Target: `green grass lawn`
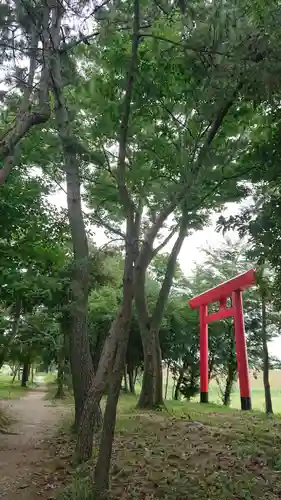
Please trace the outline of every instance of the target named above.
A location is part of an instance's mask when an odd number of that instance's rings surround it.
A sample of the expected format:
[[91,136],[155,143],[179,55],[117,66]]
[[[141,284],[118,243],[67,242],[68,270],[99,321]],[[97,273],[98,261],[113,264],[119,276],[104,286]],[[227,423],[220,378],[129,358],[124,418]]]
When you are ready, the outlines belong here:
[[[265,407],[264,396],[264,390],[262,377],[262,373],[259,373],[256,379],[255,379],[250,372],[250,380],[252,403],[253,409],[264,411]],[[274,412],[281,413],[281,370],[275,370],[270,372],[271,395]],[[221,405],[221,400],[218,387],[215,382],[211,381],[209,388],[209,398],[210,402]],[[237,382],[234,387],[231,397],[231,408],[240,409],[240,402],[239,383]],[[173,382],[172,377],[169,377],[168,390],[168,399],[171,399],[172,395]],[[199,402],[199,396],[192,400],[194,401]],[[165,371],[164,373],[164,379],[165,377]]]
[[27,389],[28,388],[22,388],[20,385],[20,381],[16,380],[12,384],[12,377],[9,375],[0,374],[0,400],[3,399],[16,399],[24,395]]

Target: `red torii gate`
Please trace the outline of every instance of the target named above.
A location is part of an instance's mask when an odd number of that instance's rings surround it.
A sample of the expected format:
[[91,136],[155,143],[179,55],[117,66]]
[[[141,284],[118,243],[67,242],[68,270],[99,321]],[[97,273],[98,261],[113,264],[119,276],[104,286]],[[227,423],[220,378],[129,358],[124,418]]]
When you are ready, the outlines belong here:
[[[241,402],[241,410],[251,410],[251,399],[248,368],[247,351],[245,335],[242,296],[242,291],[256,283],[256,272],[252,269],[225,282],[191,299],[188,303],[192,309],[199,308],[200,312],[200,399],[201,403],[208,403],[208,323],[232,316],[234,320],[235,339]],[[208,314],[208,305],[215,302],[219,302],[219,311],[214,313]],[[227,307],[226,302],[230,296],[232,300],[231,307]]]

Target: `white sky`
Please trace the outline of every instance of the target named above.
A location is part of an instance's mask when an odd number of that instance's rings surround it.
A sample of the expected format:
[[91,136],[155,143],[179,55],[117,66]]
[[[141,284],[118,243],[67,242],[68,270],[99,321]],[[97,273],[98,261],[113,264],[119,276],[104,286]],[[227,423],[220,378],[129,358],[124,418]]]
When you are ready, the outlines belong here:
[[[216,232],[215,230],[218,214],[215,214],[212,218],[210,226],[206,227],[202,231],[197,231],[191,236],[186,238],[181,250],[179,257],[179,262],[185,275],[189,275],[196,264],[204,263],[204,254],[202,249],[208,247],[216,248],[221,246],[225,240],[222,234]],[[66,207],[66,193],[62,191],[49,197],[49,201],[58,207]],[[281,360],[281,336],[269,343],[269,349],[270,353]],[[102,228],[95,228],[95,235],[94,239],[97,246],[101,246],[107,242],[108,240]],[[241,205],[234,203],[228,203],[224,212],[224,215],[229,215],[239,212]],[[226,234],[232,241],[238,241],[239,237],[236,231],[231,231]],[[169,251],[174,243],[172,239],[163,251]]]

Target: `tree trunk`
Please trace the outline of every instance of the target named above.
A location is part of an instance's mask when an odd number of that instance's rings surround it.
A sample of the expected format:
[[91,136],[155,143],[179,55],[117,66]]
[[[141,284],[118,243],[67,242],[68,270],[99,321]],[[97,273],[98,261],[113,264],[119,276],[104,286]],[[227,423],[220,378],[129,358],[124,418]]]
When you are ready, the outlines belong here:
[[57,390],[55,395],[55,399],[63,399],[65,396],[64,390],[65,374],[65,370],[66,364],[65,360],[66,356],[67,334],[67,329],[68,319],[67,315],[63,312],[62,318],[60,322],[60,338],[61,344],[58,350],[57,355]]
[[[144,333],[144,329],[141,330],[144,353],[144,368],[141,391],[138,403],[138,407],[141,408],[153,409],[162,405],[163,405],[163,401],[159,379],[157,382],[157,377],[160,377],[162,383],[162,367],[157,366],[159,359],[159,355],[155,341],[154,335],[149,328]],[[160,351],[160,358],[161,356],[161,349]]]
[[64,351],[64,347],[62,347],[59,351],[58,355],[58,359],[57,380],[57,390],[55,395],[55,399],[62,399],[65,397],[64,388],[64,370],[65,360]]
[[183,211],[179,233],[176,241],[174,244],[168,260],[165,276],[150,320],[149,315],[146,297],[146,274],[147,268],[153,256],[153,252],[149,246],[144,246],[137,261],[135,268],[135,300],[138,322],[141,334],[144,356],[144,370],[141,393],[138,403],[138,408],[152,408],[159,407],[164,405],[163,396],[163,386],[162,357],[159,337],[159,333],[169,295],[171,289],[178,256],[185,238],[188,222],[188,218],[183,207]]
[[211,356],[209,358],[209,369],[208,378],[209,382],[211,380],[213,376],[213,372],[215,365],[215,357],[212,353]]
[[123,337],[118,346],[113,370],[110,379],[108,397],[104,417],[104,421],[100,445],[100,449],[94,476],[94,496],[95,500],[102,500],[106,498],[109,485],[109,475],[111,458],[114,435],[116,420],[117,405],[120,392],[122,378],[125,361],[125,357],[129,333],[129,327],[127,332],[124,332]]
[[23,365],[22,376],[21,385],[22,387],[26,387],[28,381],[29,375],[29,360],[25,360]]
[[266,300],[264,295],[262,292],[261,296],[262,310],[262,331],[263,353],[263,379],[265,395],[265,406],[267,414],[272,414],[273,412],[270,384],[269,377],[269,358],[267,342],[267,338],[266,305]]
[[[124,96],[123,109],[120,126],[118,159],[116,173],[116,178],[120,200],[122,204],[126,221],[125,247],[126,251],[125,256],[123,280],[123,298],[121,306],[117,315],[111,326],[110,331],[103,348],[96,375],[87,397],[79,430],[76,448],[76,455],[79,461],[87,459],[92,455],[92,442],[93,430],[91,422],[92,413],[99,403],[108,379],[114,369],[117,378],[110,383],[106,414],[106,421],[103,428],[102,438],[97,466],[98,470],[102,470],[98,464],[102,463],[105,470],[105,474],[101,472],[102,476],[97,487],[100,499],[106,491],[108,480],[108,475],[115,424],[116,409],[123,372],[123,365],[127,348],[134,295],[133,272],[134,266],[138,252],[142,206],[140,202],[137,208],[129,193],[126,183],[126,153],[130,114],[135,74],[137,72],[138,58],[140,12],[140,0],[134,0],[134,14],[131,53]],[[110,436],[106,439],[106,427]],[[97,472],[94,477],[98,479]]]
[[153,358],[154,354],[153,343],[153,339],[148,338],[150,334],[150,330],[148,329],[146,334],[142,333],[143,348],[144,354],[144,369],[143,374],[141,391],[138,403],[138,408],[153,408],[154,404],[154,395],[153,391],[154,381],[154,373],[153,366],[154,368]]
[[11,332],[5,336],[5,344],[0,353],[0,369],[1,369],[4,363],[9,350],[9,348],[12,342],[16,336],[17,335],[20,321],[20,317],[22,305],[22,303],[21,299],[17,299],[14,305],[13,312],[12,311],[13,317],[13,321],[12,325]]
[[166,375],[165,390],[165,400],[167,400],[168,389],[169,381],[169,369],[170,365],[168,362],[166,369]]
[[129,385],[129,389],[131,394],[135,394],[135,383],[134,370],[129,365],[128,368],[128,373]]
[[[84,404],[93,376],[93,368],[87,329],[89,281],[89,257],[88,244],[81,203],[80,177],[78,157],[76,151],[76,141],[73,135],[63,92],[63,83],[61,73],[61,65],[59,52],[60,46],[60,31],[62,11],[60,4],[57,0],[55,10],[56,20],[52,34],[52,42],[54,49],[54,54],[52,58],[52,81],[55,104],[55,116],[57,128],[61,142],[64,158],[64,166],[66,177],[68,215],[71,233],[73,250],[73,270],[70,297],[71,302],[69,310],[70,321],[69,330],[69,350],[75,405],[75,426],[77,430],[81,420]],[[100,413],[96,407],[97,418],[100,419]]]
[[17,366],[16,365],[13,371],[13,373],[12,384],[13,384],[18,373],[20,369],[20,365]]
[[236,358],[235,345],[234,334],[233,329],[230,323],[228,323],[229,327],[230,341],[230,350],[227,368],[227,376],[226,383],[223,395],[223,406],[229,406],[231,402],[231,396],[233,385],[235,381],[237,373],[237,363]]
[[180,390],[181,384],[183,380],[185,369],[185,365],[183,364],[182,368],[180,370],[179,376],[177,381],[176,384],[174,394],[174,398],[175,400],[179,400],[180,398]]
[[175,399],[175,392],[176,384],[176,380],[173,376],[173,380],[172,395],[172,399]]
[[223,396],[223,405],[226,406],[230,406],[231,400],[231,396],[233,385],[235,381],[237,371],[235,366],[235,368],[230,365],[229,366],[228,374],[227,376],[225,388]]
[[107,384],[108,374],[112,371],[114,363],[117,346],[124,329],[131,318],[131,310],[133,299],[133,287],[130,293],[128,289],[125,294],[117,316],[113,322],[103,348],[97,371],[89,390],[85,403],[79,428],[75,453],[77,461],[81,462],[89,459],[92,454],[93,440],[94,424],[93,417],[102,397]]
[[136,385],[139,370],[137,366],[135,369],[133,380],[134,385],[135,387],[135,383]]
[[124,390],[127,394],[129,391],[128,381],[127,374],[127,366],[125,362],[124,365],[124,376],[123,374],[124,382]]

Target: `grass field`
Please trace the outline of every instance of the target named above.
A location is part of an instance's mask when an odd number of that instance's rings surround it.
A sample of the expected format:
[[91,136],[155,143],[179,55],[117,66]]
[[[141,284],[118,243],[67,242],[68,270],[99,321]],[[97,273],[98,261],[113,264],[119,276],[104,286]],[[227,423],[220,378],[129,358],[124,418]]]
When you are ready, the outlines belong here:
[[[250,373],[250,380],[252,400],[252,406],[254,410],[264,411],[265,407],[264,398],[264,390],[263,386],[262,373],[259,373],[256,379]],[[281,370],[275,370],[270,372],[271,393],[274,412],[277,413],[281,413]],[[48,398],[52,399],[56,392],[56,375],[53,373],[45,375],[45,381],[49,388]],[[221,405],[221,401],[218,386],[212,381],[209,388],[209,400],[217,405]],[[240,400],[239,385],[237,381],[231,396],[231,408],[236,409],[240,409]],[[172,397],[173,383],[172,377],[169,378],[167,398],[170,401]],[[136,384],[136,393],[139,394],[141,388],[140,384]],[[199,402],[199,396],[192,400],[192,402]],[[1,375],[0,377],[0,398],[1,396]],[[164,371],[164,386],[165,384],[165,369]]]
[[0,400],[3,399],[16,399],[22,396],[26,392],[27,388],[22,388],[20,385],[20,381],[15,380],[13,384],[12,381],[12,377],[9,375],[0,374]]
[[[256,380],[250,372],[250,383],[253,409],[264,411],[265,406],[264,401],[264,392],[262,374],[261,372],[258,375]],[[275,370],[270,372],[271,395],[272,397],[273,408],[276,413],[281,413],[281,370]],[[209,397],[210,401],[216,404],[221,404],[219,390],[215,382],[211,382],[209,389]],[[232,393],[231,400],[231,408],[240,409],[240,401],[239,384],[237,382]],[[168,399],[171,399],[173,382],[172,379],[169,379],[168,390]],[[198,398],[194,398],[194,401],[198,401]]]
[[[23,395],[26,389],[20,387],[20,382],[16,380],[12,385],[12,376],[0,374],[0,399],[14,399]],[[253,409],[264,411],[264,390],[263,386],[262,373],[259,373],[256,380],[251,374],[250,378],[251,384],[252,401]],[[270,372],[271,392],[274,412],[281,413],[281,370],[275,370]],[[36,374],[41,376],[49,387],[49,397],[52,398],[56,391],[56,373],[43,374]],[[210,401],[216,404],[221,404],[219,389],[215,383],[211,382],[209,389],[209,395]],[[240,409],[240,403],[239,384],[236,382],[231,398],[231,408]],[[173,379],[170,376],[168,387],[168,401],[172,396]],[[138,384],[136,387],[137,393],[141,390]],[[198,397],[192,401],[197,402],[198,401]],[[165,383],[165,370],[164,372],[164,385]]]

